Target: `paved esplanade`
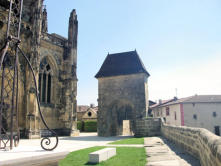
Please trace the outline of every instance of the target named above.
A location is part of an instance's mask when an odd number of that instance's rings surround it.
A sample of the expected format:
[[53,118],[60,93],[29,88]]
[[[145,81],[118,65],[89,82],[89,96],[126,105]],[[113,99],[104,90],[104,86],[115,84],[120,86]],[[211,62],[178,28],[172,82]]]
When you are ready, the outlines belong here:
[[[98,137],[96,133],[81,133],[80,137],[59,137],[59,144],[57,148],[53,151],[49,152],[42,150],[40,146],[40,139],[32,140],[21,140],[20,145],[16,148],[10,151],[6,151],[0,150],[0,166],[6,166],[10,165],[15,166],[32,166],[30,165],[39,166],[38,162],[47,163],[46,166],[54,166],[56,162],[60,159],[64,158],[69,152],[90,147],[97,146],[101,146],[105,145],[110,142],[125,138],[121,136],[117,137]],[[148,160],[147,166],[200,166],[199,161],[180,150],[169,142],[161,138],[157,137],[149,137],[145,139],[145,147],[147,154],[147,162]],[[107,145],[110,146],[120,146],[125,147],[123,146],[136,147],[143,147],[143,145]]]
[[22,139],[20,142],[19,146],[10,151],[6,151],[0,150],[0,166],[6,166],[10,165],[17,166],[24,166],[28,165],[29,166],[33,164],[39,163],[39,161],[45,162],[53,160],[60,159],[64,158],[69,152],[90,147],[97,146],[102,146],[107,144],[107,143],[125,138],[121,136],[117,137],[99,137],[98,138],[97,133],[81,133],[79,137],[60,137],[58,146],[55,150],[50,152],[46,151],[43,150],[40,145],[40,139],[30,140],[26,139],[26,140]]
[[145,147],[147,155],[147,160],[148,162],[146,166],[200,166],[200,164],[198,160],[194,158],[175,146],[175,145],[168,141],[159,137],[147,137],[149,138],[145,138]]

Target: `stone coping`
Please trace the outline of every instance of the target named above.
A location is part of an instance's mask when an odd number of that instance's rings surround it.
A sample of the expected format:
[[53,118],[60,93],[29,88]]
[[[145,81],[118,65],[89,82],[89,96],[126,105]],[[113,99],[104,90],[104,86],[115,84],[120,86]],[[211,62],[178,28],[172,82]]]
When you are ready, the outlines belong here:
[[173,126],[162,123],[161,130],[163,136],[170,140],[174,142],[183,149],[190,154],[194,156],[200,160],[202,166],[207,166],[212,165],[217,166],[221,166],[221,137],[214,134],[206,129],[202,128],[197,128],[182,126]]

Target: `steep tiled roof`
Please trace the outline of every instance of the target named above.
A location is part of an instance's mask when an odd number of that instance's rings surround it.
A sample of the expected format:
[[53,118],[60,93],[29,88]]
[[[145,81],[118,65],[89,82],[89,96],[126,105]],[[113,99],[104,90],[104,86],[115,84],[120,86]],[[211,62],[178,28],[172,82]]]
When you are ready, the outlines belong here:
[[194,97],[193,96],[189,96],[191,97],[182,98],[168,102],[161,105],[163,107],[164,106],[176,104],[185,102],[187,100],[190,98]]
[[87,112],[89,109],[94,111],[95,112],[99,111],[98,110],[98,106],[94,107],[91,107],[87,105],[78,105],[77,108],[77,112]]
[[151,109],[157,107],[158,107],[165,104],[169,103],[177,99],[174,98],[173,99],[165,100],[161,100],[161,102],[160,103],[156,103],[156,104],[150,106]]
[[92,108],[96,113],[98,110],[98,106],[94,107]]
[[142,73],[146,73],[149,77],[149,74],[145,68],[139,56],[136,51],[131,51],[129,52],[125,52],[113,54],[108,54],[104,62],[99,71],[95,76],[96,78],[113,76],[124,75]]
[[85,112],[89,109],[87,108],[91,108],[89,106],[85,105],[78,105],[77,108],[77,112]]

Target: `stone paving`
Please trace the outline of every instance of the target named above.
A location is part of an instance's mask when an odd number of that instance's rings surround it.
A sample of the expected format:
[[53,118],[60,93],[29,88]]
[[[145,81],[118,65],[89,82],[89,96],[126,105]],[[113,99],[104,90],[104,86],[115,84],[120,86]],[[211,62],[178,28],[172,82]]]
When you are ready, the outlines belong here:
[[158,137],[147,137],[144,141],[144,145],[113,145],[107,144],[111,142],[119,140],[126,137],[121,136],[117,137],[98,137],[96,133],[81,133],[80,137],[59,137],[59,144],[57,148],[53,151],[49,152],[42,150],[40,146],[40,139],[34,140],[21,140],[19,147],[15,148],[10,151],[6,151],[0,150],[0,166],[55,166],[58,160],[64,158],[69,152],[90,147],[97,146],[103,146],[105,145],[111,147],[113,146],[118,147],[145,147],[147,155],[147,160],[148,162],[146,166],[201,166],[198,160],[185,153],[170,142],[162,138]]
[[51,151],[45,151],[41,148],[40,143],[41,140],[39,139],[30,140],[24,139],[21,140],[19,146],[10,151],[8,151],[0,150],[0,166],[28,166],[39,165],[40,162],[47,162],[52,160],[64,158],[69,152],[78,150],[95,146],[103,146],[113,141],[115,141],[128,137],[123,136],[113,137],[99,137],[98,138],[97,133],[81,133],[79,137],[60,137],[58,146],[55,150]]
[[175,146],[174,144],[165,139],[158,137],[148,137],[144,139],[144,144],[147,156],[147,160],[148,162],[146,166],[200,166],[200,162],[196,159],[184,152],[180,149],[176,147]]

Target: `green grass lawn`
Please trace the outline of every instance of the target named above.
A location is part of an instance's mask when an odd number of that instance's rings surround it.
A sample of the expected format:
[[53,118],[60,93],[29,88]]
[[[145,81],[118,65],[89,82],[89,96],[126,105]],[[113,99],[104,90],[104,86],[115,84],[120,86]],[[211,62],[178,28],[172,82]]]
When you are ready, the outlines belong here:
[[110,143],[111,144],[144,144],[144,138],[127,138],[129,139],[125,139],[117,141]]
[[[117,147],[117,155],[113,157],[106,161],[99,163],[101,164],[96,164],[96,166],[145,166],[146,162],[146,157],[145,150],[144,148],[124,147]],[[105,148],[106,147],[91,147],[93,148],[89,148],[73,152],[72,152],[64,159],[59,162],[59,166],[83,166],[88,165],[86,166],[95,165],[93,164],[89,164],[88,161],[89,159],[88,154],[95,151]]]

